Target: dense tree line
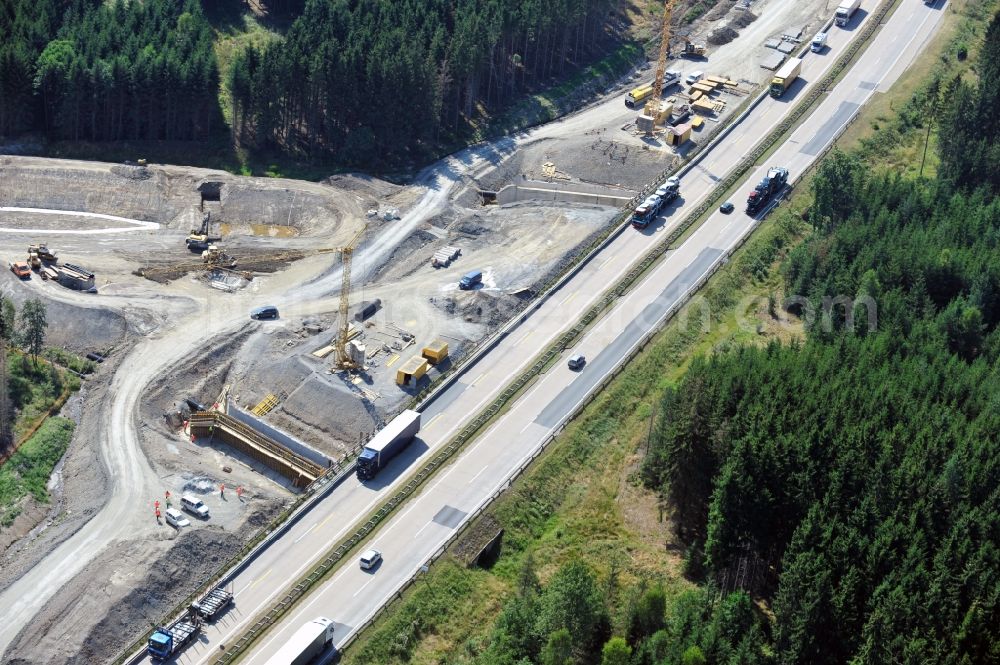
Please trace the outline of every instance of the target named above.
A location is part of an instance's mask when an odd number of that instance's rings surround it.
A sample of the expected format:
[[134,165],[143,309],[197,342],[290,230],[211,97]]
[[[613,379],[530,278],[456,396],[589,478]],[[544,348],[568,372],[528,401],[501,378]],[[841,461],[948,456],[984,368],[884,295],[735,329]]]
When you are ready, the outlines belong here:
[[369,2],[350,0],[307,0],[302,15],[293,23],[285,39],[258,50],[250,48],[235,59],[229,78],[234,108],[234,134],[241,145],[277,148],[307,155],[332,155],[343,161],[372,163],[404,156],[458,128],[485,109],[498,109],[532,85],[563,72],[599,47],[614,0],[380,0]]
[[766,662],[760,647],[763,641],[763,627],[748,595],[740,591],[720,598],[712,591],[694,589],[669,600],[663,588],[658,586],[640,586],[626,591],[634,599],[623,617],[623,635],[612,635],[609,580],[602,583],[586,565],[575,561],[562,566],[543,588],[535,574],[533,561],[529,554],[523,562],[515,595],[505,604],[493,627],[488,646],[476,659],[477,665],[569,665],[577,663],[600,663],[604,665],[703,665],[707,663],[727,663],[749,665]]
[[0,107],[0,135],[12,135],[28,131],[41,131],[51,138],[103,141],[133,139],[193,140],[208,136],[217,122],[219,77],[212,45],[213,34],[198,1],[154,0],[104,3],[99,0],[1,0],[0,5]]
[[[773,650],[780,663],[1000,663],[1000,450],[1000,375],[1000,299],[1000,123],[997,99],[1000,86],[1000,14],[989,27],[976,85],[956,83],[962,101],[941,118],[940,177],[933,183],[875,171],[840,153],[822,163],[814,180],[813,237],[795,249],[785,267],[786,291],[807,297],[799,309],[816,313],[804,343],[733,350],[694,362],[677,388],[667,391],[643,473],[650,486],[663,489],[676,509],[676,524],[689,549],[688,569],[727,588],[748,588],[771,599],[774,615]],[[877,308],[876,320],[840,305],[823,320],[824,297],[870,298]]]

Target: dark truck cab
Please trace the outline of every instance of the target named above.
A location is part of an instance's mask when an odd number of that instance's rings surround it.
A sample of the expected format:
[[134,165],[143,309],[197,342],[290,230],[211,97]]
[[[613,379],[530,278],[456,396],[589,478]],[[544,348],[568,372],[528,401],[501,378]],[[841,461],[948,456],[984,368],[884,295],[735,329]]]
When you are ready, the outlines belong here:
[[386,466],[398,453],[404,449],[418,432],[420,428],[420,413],[412,410],[405,410],[375,435],[369,443],[363,449],[356,462],[356,469],[357,477],[361,480],[367,480],[375,477],[378,471]]

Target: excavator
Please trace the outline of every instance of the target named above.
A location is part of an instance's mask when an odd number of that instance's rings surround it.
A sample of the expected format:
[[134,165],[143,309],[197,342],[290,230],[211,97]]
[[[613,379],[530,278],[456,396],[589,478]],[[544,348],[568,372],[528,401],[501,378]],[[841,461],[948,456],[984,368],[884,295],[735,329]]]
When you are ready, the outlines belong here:
[[706,45],[702,43],[692,43],[688,37],[683,36],[684,44],[681,56],[689,58],[704,58],[706,51]]
[[186,239],[186,243],[190,251],[195,252],[203,252],[209,249],[209,245],[213,242],[221,240],[221,237],[211,237],[208,235],[211,222],[211,213],[207,212],[204,217],[200,229],[192,229]]

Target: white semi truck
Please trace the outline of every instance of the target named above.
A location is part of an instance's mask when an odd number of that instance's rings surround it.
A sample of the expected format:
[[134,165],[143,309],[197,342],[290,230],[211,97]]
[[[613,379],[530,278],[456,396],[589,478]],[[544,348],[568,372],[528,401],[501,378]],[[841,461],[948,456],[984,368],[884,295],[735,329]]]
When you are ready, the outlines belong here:
[[319,655],[332,643],[334,637],[335,625],[330,619],[323,617],[318,617],[299,628],[289,641],[267,661],[266,665],[307,665],[314,662]]
[[844,27],[848,25],[854,14],[861,4],[861,0],[843,0],[836,9],[835,18],[836,25],[840,27]]

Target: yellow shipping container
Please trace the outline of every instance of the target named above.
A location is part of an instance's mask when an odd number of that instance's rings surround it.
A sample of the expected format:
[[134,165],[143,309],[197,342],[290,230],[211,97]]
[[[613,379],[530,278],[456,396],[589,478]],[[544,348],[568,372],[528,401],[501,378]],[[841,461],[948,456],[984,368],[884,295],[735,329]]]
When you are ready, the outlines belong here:
[[430,364],[435,365],[444,361],[448,356],[448,344],[440,339],[436,339],[422,349],[422,355]]
[[397,370],[396,381],[397,385],[410,385],[411,381],[415,384],[424,376],[429,368],[429,365],[426,359],[420,356],[414,356],[408,360]]

